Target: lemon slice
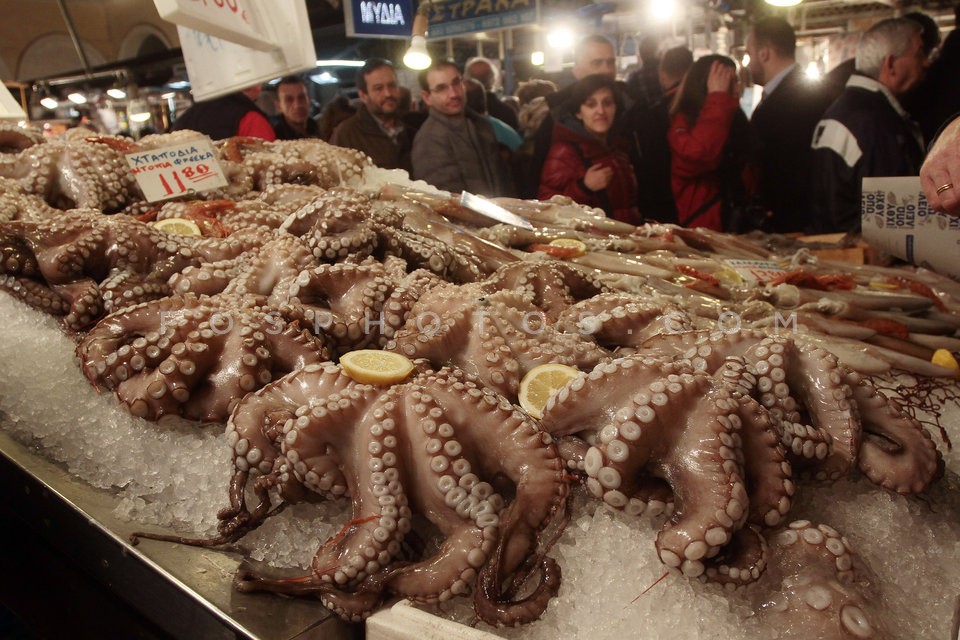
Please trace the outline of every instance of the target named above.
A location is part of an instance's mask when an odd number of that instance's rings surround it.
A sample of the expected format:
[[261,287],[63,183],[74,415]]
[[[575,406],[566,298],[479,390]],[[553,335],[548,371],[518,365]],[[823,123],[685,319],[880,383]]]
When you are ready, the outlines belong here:
[[559,238],[551,241],[549,245],[575,250],[570,257],[579,257],[585,254],[587,250],[587,245],[583,242],[579,240],[570,238]]
[[157,221],[152,225],[157,229],[170,233],[184,235],[193,235],[198,236],[203,234],[196,223],[189,219],[177,217],[173,217]]
[[403,355],[391,352],[378,350],[356,350],[344,354],[340,359],[340,364],[345,372],[355,381],[366,384],[387,385],[399,382],[407,378],[414,368],[414,363]]
[[937,349],[931,359],[932,363],[939,366],[956,370],[960,370],[960,365],[950,351],[946,349]]
[[537,366],[530,370],[522,379],[519,386],[519,403],[530,415],[538,419],[543,417],[543,411],[549,399],[562,387],[572,379],[582,375],[578,369],[566,365],[549,363]]

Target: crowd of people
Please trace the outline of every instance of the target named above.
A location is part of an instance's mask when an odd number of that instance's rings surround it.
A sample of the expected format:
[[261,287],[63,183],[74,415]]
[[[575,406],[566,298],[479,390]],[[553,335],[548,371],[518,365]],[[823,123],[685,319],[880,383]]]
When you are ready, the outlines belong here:
[[[276,86],[276,116],[270,117],[256,106],[259,87],[195,105],[175,120],[174,127],[200,130],[217,139],[239,134],[272,140],[317,137],[367,153],[378,166],[401,170],[450,192],[546,199],[559,194],[633,224],[654,220],[732,232],[821,233],[858,231],[860,222],[860,184],[864,177],[918,175],[933,207],[960,214],[960,152],[960,118],[960,96],[949,69],[960,68],[960,33],[954,29],[942,42],[936,22],[918,12],[880,21],[862,34],[855,58],[833,70],[823,81],[810,80],[798,64],[796,32],[784,18],[764,17],[752,23],[745,34],[748,74],[730,57],[713,53],[697,58],[684,46],[660,50],[644,41],[641,69],[620,81],[613,44],[601,35],[587,35],[575,48],[571,83],[560,87],[548,79],[521,81],[514,96],[503,96],[498,64],[485,58],[470,58],[462,68],[450,60],[438,60],[418,75],[418,96],[400,84],[394,64],[383,58],[369,58],[356,74],[357,100],[338,97],[313,119],[306,83],[299,77],[283,77]],[[744,77],[762,94],[749,119],[740,106]],[[927,144],[943,128],[936,142],[926,154]]]

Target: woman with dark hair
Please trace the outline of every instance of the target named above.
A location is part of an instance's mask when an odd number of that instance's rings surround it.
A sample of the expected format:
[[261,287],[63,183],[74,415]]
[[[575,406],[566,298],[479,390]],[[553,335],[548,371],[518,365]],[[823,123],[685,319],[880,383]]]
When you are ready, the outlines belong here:
[[752,145],[748,122],[739,105],[739,94],[736,63],[726,56],[713,54],[699,58],[688,71],[670,108],[670,127],[667,138],[671,151],[671,185],[677,207],[679,224],[688,227],[706,227],[712,229],[738,232],[745,231],[741,223],[729,219],[736,213],[744,210],[754,189],[754,182],[748,161]]
[[622,147],[616,129],[619,122],[617,115],[623,113],[623,104],[615,80],[603,75],[592,75],[579,80],[572,88],[569,101],[563,105],[560,118],[554,124],[552,142],[544,164],[537,196],[545,200],[555,195],[565,195],[582,204],[602,209],[610,217],[633,224],[640,224],[642,220],[637,207],[637,191],[635,175],[628,156]]

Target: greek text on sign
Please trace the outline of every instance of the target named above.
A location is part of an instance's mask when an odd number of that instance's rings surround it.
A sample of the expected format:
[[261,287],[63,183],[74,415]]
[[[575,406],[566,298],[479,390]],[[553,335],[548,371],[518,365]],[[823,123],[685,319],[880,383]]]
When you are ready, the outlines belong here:
[[151,202],[160,201],[192,193],[207,191],[227,186],[228,183],[218,162],[210,141],[201,137],[184,143],[145,151],[126,154],[127,163],[146,199]]
[[402,6],[394,3],[380,2],[360,2],[361,14],[361,23],[368,24],[404,25],[405,23]]
[[777,263],[768,261],[760,260],[729,259],[725,262],[748,282],[769,282],[783,276],[787,271]]
[[491,31],[514,28],[524,24],[534,24],[539,22],[539,0],[449,0],[444,2],[435,2],[431,4],[429,21],[430,27],[427,34],[428,39],[433,40],[482,31]]

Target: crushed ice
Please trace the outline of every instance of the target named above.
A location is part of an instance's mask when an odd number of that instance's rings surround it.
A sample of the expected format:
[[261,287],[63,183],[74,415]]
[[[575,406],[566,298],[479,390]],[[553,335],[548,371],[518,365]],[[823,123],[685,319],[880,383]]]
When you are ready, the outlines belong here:
[[[203,536],[215,530],[217,511],[226,505],[231,464],[221,425],[202,426],[172,418],[159,425],[134,418],[121,407],[112,393],[98,394],[86,381],[74,360],[74,343],[57,328],[56,321],[0,294],[0,315],[5,321],[0,337],[0,417],[4,430],[91,485],[115,493],[117,517]],[[659,581],[666,570],[655,555],[654,540],[663,519],[632,518],[586,499],[575,491],[573,519],[553,552],[563,568],[562,588],[540,621],[519,629],[492,629],[474,620],[471,598],[461,598],[430,609],[441,615],[517,640],[660,638],[689,639],[720,638],[768,639],[776,637],[776,629],[761,629],[746,616],[740,597],[672,574]],[[945,452],[948,475],[922,497],[902,497],[880,489],[859,477],[824,486],[800,481],[797,499],[789,517],[827,523],[843,533],[880,580],[887,607],[903,620],[914,640],[938,640],[947,636],[960,583],[960,452]],[[336,534],[349,516],[349,502],[293,505],[240,541],[252,559],[278,566],[307,567],[318,545]],[[960,406],[949,406],[941,419],[955,442],[960,442]]]

